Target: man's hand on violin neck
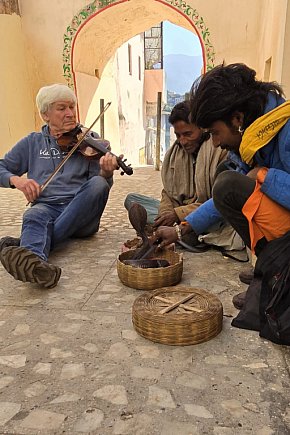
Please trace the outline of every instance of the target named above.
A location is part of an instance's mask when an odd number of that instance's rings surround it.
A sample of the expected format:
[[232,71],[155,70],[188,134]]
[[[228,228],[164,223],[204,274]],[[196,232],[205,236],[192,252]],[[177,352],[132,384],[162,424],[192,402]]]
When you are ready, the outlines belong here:
[[115,156],[109,153],[106,153],[105,155],[100,158],[100,169],[101,167],[100,175],[104,177],[105,178],[110,178],[113,174],[114,170],[118,169],[118,164]]
[[23,193],[28,201],[28,202],[32,202],[38,198],[41,192],[41,188],[39,184],[34,180],[32,179],[28,179],[16,176],[12,176],[11,178],[10,176],[10,185],[14,186]]

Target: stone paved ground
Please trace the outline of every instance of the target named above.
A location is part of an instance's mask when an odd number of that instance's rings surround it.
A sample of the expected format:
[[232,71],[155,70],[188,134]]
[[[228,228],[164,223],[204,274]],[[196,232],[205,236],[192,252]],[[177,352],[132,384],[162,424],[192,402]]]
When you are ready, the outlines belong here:
[[[126,193],[136,191],[157,196],[160,191],[160,173],[148,168],[139,168],[131,178],[117,175],[99,234],[88,240],[70,242],[66,248],[59,248],[51,257],[51,261],[61,266],[63,273],[58,287],[49,291],[15,281],[0,267],[0,348],[0,434],[106,434],[185,435],[189,434],[242,435],[290,434],[289,377],[289,349],[274,345],[258,337],[257,333],[235,329],[229,325],[236,312],[231,303],[232,296],[246,287],[236,279],[243,265],[223,258],[217,251],[198,254],[185,253],[182,284],[201,287],[218,295],[224,306],[223,332],[211,341],[195,346],[175,347],[156,344],[141,337],[134,331],[131,321],[131,306],[140,292],[126,287],[119,281],[116,270],[116,260],[122,242],[134,236],[122,204]],[[18,192],[0,189],[1,216],[0,235],[18,235],[25,202]]]

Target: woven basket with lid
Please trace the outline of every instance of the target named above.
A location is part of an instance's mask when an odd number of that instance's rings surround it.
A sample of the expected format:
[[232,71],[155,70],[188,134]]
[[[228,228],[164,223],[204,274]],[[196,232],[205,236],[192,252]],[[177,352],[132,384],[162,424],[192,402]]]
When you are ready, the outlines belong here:
[[153,258],[165,259],[170,263],[170,267],[152,268],[143,269],[124,264],[123,261],[126,260],[131,259],[134,254],[135,250],[130,250],[119,255],[117,262],[117,270],[119,278],[122,283],[129,287],[141,290],[150,290],[166,286],[171,286],[179,283],[181,279],[183,270],[183,255],[167,249]]
[[166,287],[157,289],[151,292],[140,295],[135,301],[132,308],[132,320],[135,330],[144,337],[152,341],[170,345],[191,345],[204,342],[214,337],[220,333],[222,329],[223,313],[223,308],[219,299],[214,295],[202,289],[183,286],[176,286],[174,287]]

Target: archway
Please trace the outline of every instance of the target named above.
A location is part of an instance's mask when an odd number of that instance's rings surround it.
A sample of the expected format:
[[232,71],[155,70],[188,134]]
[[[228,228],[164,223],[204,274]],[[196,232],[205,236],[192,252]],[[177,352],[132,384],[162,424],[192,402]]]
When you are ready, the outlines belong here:
[[[103,59],[103,61],[110,59],[116,48],[136,34],[140,33],[157,22],[167,20],[193,31],[199,38],[203,54],[204,71],[210,70],[214,65],[215,53],[214,48],[210,40],[210,32],[203,19],[192,6],[181,0],[150,0],[146,0],[146,7],[147,17],[140,1],[137,8],[130,0],[95,0],[81,10],[73,19],[64,36],[63,62],[63,69],[64,75],[70,87],[76,88],[75,72],[78,67],[81,71],[84,66],[80,60],[74,65],[78,53],[77,44],[77,40],[83,31],[91,25],[93,19],[102,13],[112,17],[113,8],[118,6],[119,15],[128,16],[128,11],[133,12],[137,30],[132,32],[131,28],[123,29],[119,38],[113,38],[110,42],[110,49],[106,49],[110,41],[103,41],[102,54],[106,54]],[[161,14],[162,10],[154,10],[156,3],[167,8],[165,16]],[[138,10],[143,11],[142,20],[138,17]],[[116,23],[112,30],[118,28],[118,23]],[[99,75],[104,67],[105,63],[99,70]],[[127,18],[124,18],[123,22],[127,23]],[[91,39],[88,35],[85,39]],[[111,36],[115,33],[112,31]]]
[[[171,0],[138,0],[138,3],[131,0],[95,0],[78,13],[73,19],[64,37],[63,66],[65,77],[78,96],[79,106],[79,119],[90,124],[92,120],[90,114],[92,109],[95,114],[98,109],[95,96],[100,93],[100,79],[106,77],[108,64],[119,47],[136,35],[140,35],[146,30],[165,20],[188,30],[197,35],[201,47],[203,62],[202,72],[211,69],[214,65],[214,50],[210,40],[210,33],[202,17],[200,17],[197,11],[183,1]],[[113,103],[106,117],[111,128],[111,136],[107,138],[120,146],[119,151],[128,155],[136,162],[137,157],[132,150],[136,149],[137,137],[144,141],[144,128],[136,132],[135,125],[144,123],[144,117],[140,116],[137,122],[127,122],[128,117],[124,117],[119,105]],[[128,136],[121,135],[125,128]],[[111,102],[114,96],[106,96]],[[112,86],[107,86],[107,90],[112,90]],[[129,150],[126,143],[132,144]],[[131,133],[135,128],[135,136]],[[137,110],[140,111],[140,103]]]

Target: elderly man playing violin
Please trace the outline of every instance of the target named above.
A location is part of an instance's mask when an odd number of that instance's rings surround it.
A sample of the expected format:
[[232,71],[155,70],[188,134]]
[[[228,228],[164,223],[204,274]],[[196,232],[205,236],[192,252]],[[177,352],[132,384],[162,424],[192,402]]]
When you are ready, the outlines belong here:
[[[100,220],[108,199],[110,189],[113,183],[113,171],[118,168],[116,157],[108,152],[98,160],[88,160],[80,153],[75,151],[43,191],[42,185],[54,171],[67,152],[62,150],[58,142],[63,134],[71,131],[77,126],[76,115],[76,97],[73,91],[65,85],[58,84],[42,87],[37,94],[36,102],[41,118],[47,123],[42,128],[41,132],[34,132],[19,141],[5,156],[0,162],[0,187],[19,189],[31,205],[24,213],[21,234],[20,238],[4,237],[0,240],[0,259],[3,266],[15,279],[25,282],[35,283],[46,288],[51,288],[57,285],[62,271],[58,266],[50,264],[47,260],[50,252],[55,246],[71,237],[86,237],[92,235],[98,231]],[[22,176],[27,173],[27,178]]]

